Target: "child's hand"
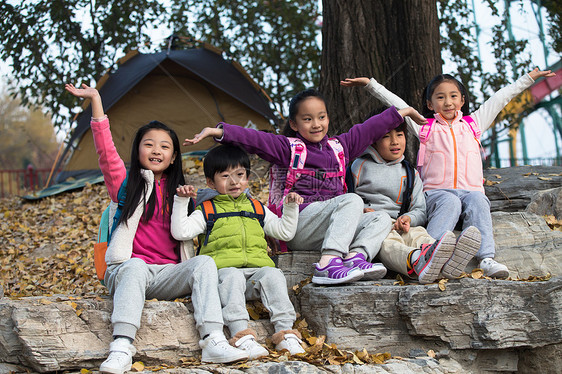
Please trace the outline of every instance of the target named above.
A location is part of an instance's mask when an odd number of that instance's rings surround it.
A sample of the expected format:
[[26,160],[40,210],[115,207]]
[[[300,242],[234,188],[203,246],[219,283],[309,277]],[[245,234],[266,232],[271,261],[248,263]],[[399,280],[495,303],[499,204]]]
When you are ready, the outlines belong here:
[[294,192],[290,192],[285,198],[285,202],[288,203],[295,203],[299,205],[303,203],[304,201],[304,199],[298,194]]
[[362,86],[366,86],[370,81],[370,79],[365,77],[359,77],[357,78],[346,78],[345,80],[341,81],[340,80],[340,85],[343,86],[347,87]]
[[182,185],[184,186],[179,186],[176,190],[177,195],[180,197],[185,197],[196,198],[196,194],[194,186],[190,185]]
[[364,208],[363,212],[365,213],[374,212],[375,210],[371,208]]
[[408,232],[410,228],[411,219],[408,215],[404,215],[399,217],[398,217],[394,224],[394,225],[393,229],[397,231],[406,233]]
[[208,137],[221,138],[223,135],[223,129],[214,127],[205,127],[201,132],[197,134],[191,139],[185,139],[183,145],[193,145]]
[[550,70],[542,71],[540,71],[538,67],[529,73],[529,74],[534,81],[535,81],[539,78],[544,77],[551,77],[556,75],[555,73]]
[[408,116],[417,124],[421,126],[427,123],[427,119],[421,115],[418,111],[411,107],[410,107],[398,110],[399,114],[403,117]]
[[87,86],[87,85],[82,83],[81,88],[77,88],[72,84],[67,84],[66,83],[65,88],[68,92],[77,97],[89,99],[99,96],[99,93],[97,89],[92,87]]

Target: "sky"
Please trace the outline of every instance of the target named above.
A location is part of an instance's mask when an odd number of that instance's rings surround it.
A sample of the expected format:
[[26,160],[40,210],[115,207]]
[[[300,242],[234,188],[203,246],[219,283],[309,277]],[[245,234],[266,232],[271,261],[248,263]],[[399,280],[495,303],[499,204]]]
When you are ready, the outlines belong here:
[[[560,60],[561,56],[551,50],[548,56],[545,56],[543,45],[539,38],[539,28],[532,8],[533,4],[528,0],[511,2],[510,11],[514,36],[517,40],[528,39],[529,45],[528,52],[532,62],[529,71],[536,66],[542,70]],[[529,158],[552,158],[556,157],[556,151],[552,121],[546,110],[541,109],[534,112],[524,120],[527,150]],[[489,44],[492,33],[492,27],[500,21],[491,15],[485,4],[484,0],[466,0],[474,4],[476,19],[481,30],[479,43],[484,71],[489,72],[495,72],[495,67],[493,63],[492,48]],[[506,141],[500,144],[500,158],[507,160],[501,166],[508,166],[509,147]],[[161,41],[169,35],[171,31],[164,29],[154,31],[154,41]],[[7,76],[10,72],[10,67],[4,62],[0,60],[0,76]],[[450,66],[446,63],[442,71],[455,75],[454,66]],[[518,138],[517,152],[518,158],[522,158],[520,139]],[[547,25],[545,13],[543,9],[543,22]],[[0,89],[2,89],[5,82],[0,79]],[[559,146],[562,150],[562,140],[559,140]],[[497,2],[502,6],[505,2]],[[547,44],[551,41],[547,36]],[[478,93],[470,93],[474,95]]]
[[[514,37],[518,40],[529,39],[529,47],[527,51],[530,55],[532,64],[529,68],[530,72],[535,66],[543,70],[559,61],[562,57],[551,50],[545,57],[543,45],[539,38],[539,28],[531,6],[533,5],[531,1],[526,0],[522,2],[513,1],[510,7],[510,12]],[[552,120],[545,109],[539,109],[524,119],[528,158],[552,158],[556,156],[556,150]],[[487,7],[481,0],[474,0],[476,18],[481,29],[480,42],[481,55],[484,71],[495,72],[492,56],[492,48],[489,43],[492,33],[492,27],[500,21],[491,16]],[[500,147],[500,154],[502,159],[507,159],[509,154],[509,145],[505,141]],[[518,136],[517,152],[518,158],[522,158],[521,140]],[[502,162],[502,166],[509,166],[507,160]],[[543,21],[546,25],[545,12],[543,8]],[[562,142],[559,137],[558,145],[562,148]],[[547,34],[547,44],[552,41]],[[503,5],[505,2],[497,2]]]

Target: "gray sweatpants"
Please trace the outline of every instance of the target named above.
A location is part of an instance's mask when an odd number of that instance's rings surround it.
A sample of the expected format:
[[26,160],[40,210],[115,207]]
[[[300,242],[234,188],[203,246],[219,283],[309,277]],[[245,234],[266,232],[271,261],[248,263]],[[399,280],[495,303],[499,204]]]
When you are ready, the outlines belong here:
[[140,326],[141,316],[145,300],[155,298],[163,300],[172,300],[179,297],[184,297],[190,294],[194,310],[194,318],[196,322],[196,327],[201,337],[217,330],[222,331],[223,321],[220,311],[220,301],[218,291],[218,278],[216,266],[214,260],[207,256],[198,256],[178,264],[150,265],[137,258],[132,258],[120,264],[108,266],[104,281],[113,298],[113,309],[111,320],[113,327],[113,335],[125,336],[134,340],[137,331]]
[[248,328],[249,316],[246,306],[246,300],[261,300],[263,304],[270,314],[270,320],[276,332],[292,329],[296,316],[294,308],[288,296],[286,280],[284,274],[280,269],[271,267],[253,268],[239,268],[230,267],[218,269],[219,291],[222,307],[222,312],[225,324],[229,328],[231,336]]
[[479,260],[486,258],[493,258],[495,255],[495,244],[493,236],[493,230],[489,199],[482,192],[450,189],[437,189],[425,191],[428,221],[427,230],[430,235],[435,238],[439,238],[447,231],[453,231],[459,219],[462,220],[462,230],[472,225],[479,229],[481,233],[481,246],[475,257]]
[[364,253],[368,261],[372,261],[379,251],[382,243],[392,228],[392,220],[388,214],[380,212],[363,213],[364,203],[361,197],[354,193],[350,193],[337,196],[329,200],[311,203],[300,212],[298,222],[297,232],[294,238],[287,243],[289,248],[296,251],[303,250],[314,250],[319,251],[324,255],[336,255],[343,258],[350,252]]

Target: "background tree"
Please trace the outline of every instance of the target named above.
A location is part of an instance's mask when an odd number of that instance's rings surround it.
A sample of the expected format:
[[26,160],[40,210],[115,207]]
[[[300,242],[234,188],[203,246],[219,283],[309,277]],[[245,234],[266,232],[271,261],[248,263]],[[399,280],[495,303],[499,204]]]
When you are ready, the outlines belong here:
[[10,61],[13,69],[12,93],[18,93],[23,105],[36,106],[44,106],[52,115],[56,127],[60,127],[64,121],[69,119],[71,109],[75,107],[77,100],[67,93],[62,88],[65,82],[84,82],[91,84],[107,69],[113,66],[117,57],[125,50],[151,41],[147,33],[150,25],[160,24],[166,8],[158,2],[149,0],[141,0],[133,2],[122,0],[104,0],[100,1],[80,0],[73,1],[59,0],[40,0],[38,1],[20,1],[15,6],[3,0],[0,4],[0,33],[4,39],[0,48],[0,57],[6,61]]
[[320,30],[318,2],[306,0],[290,1],[271,0],[247,1],[213,0],[174,0],[171,24],[177,35],[191,35],[196,39],[205,41],[225,51],[227,55],[238,61],[271,97],[279,113],[283,113],[283,103],[288,101],[295,93],[318,83],[321,50],[316,40]]
[[[441,72],[442,61],[440,55],[438,17],[435,2],[423,0],[399,1],[380,0],[340,2],[323,0],[323,47],[320,86],[328,101],[331,129],[332,133],[340,133],[349,129],[352,125],[364,121],[371,112],[381,108],[381,104],[364,90],[357,88],[341,88],[338,83],[344,78],[362,76],[373,77],[413,106],[419,109],[420,96],[429,78]],[[415,138],[409,136],[408,141],[410,145],[407,158],[412,160],[414,156]]]
[[122,0],[89,1],[37,0],[38,1],[0,2],[0,34],[6,37],[0,47],[0,58],[12,64],[14,80],[10,83],[14,93],[19,93],[24,105],[42,105],[52,113],[56,128],[68,121],[78,101],[60,88],[67,82],[93,84],[108,69],[116,67],[116,60],[129,49],[137,48],[142,52],[154,52],[163,46],[151,44],[150,32],[157,27],[174,30],[177,35],[192,36],[221,48],[230,56],[238,60],[278,103],[282,103],[290,93],[317,82],[320,51],[315,39],[320,27],[317,23],[318,7],[317,2],[301,1],[240,1],[234,2],[223,0],[141,0],[133,2]]
[[0,165],[6,169],[19,169],[27,167],[29,163],[33,164],[36,168],[48,168],[52,166],[59,146],[56,140],[53,126],[51,120],[39,109],[31,110],[22,106],[19,100],[11,98],[6,92],[0,92],[0,138],[3,140],[0,143]]

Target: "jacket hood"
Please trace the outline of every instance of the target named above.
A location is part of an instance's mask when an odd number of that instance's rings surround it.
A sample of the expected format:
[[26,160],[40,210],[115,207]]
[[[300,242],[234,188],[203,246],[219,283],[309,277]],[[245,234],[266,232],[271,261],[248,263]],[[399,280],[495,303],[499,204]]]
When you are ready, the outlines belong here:
[[388,162],[383,159],[373,146],[374,145],[371,145],[367,147],[367,148],[360,157],[363,158],[368,158],[372,159],[374,163],[381,164],[392,165],[400,163],[404,158],[403,154],[399,159],[392,161]]

